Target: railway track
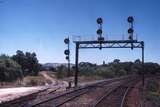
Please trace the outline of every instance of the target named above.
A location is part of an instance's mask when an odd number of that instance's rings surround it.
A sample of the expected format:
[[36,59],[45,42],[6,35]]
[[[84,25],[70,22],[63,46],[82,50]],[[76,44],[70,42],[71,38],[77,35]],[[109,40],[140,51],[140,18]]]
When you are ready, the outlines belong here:
[[[99,95],[98,96],[105,94],[103,93],[109,91],[109,87],[117,87],[119,83],[124,84],[124,81],[129,80],[126,80],[131,78],[129,77],[125,78],[122,78],[108,81],[105,81],[97,83],[84,87],[75,89],[64,93],[52,96],[48,96],[42,100],[43,99],[39,100],[36,100],[32,102],[29,103],[28,107],[57,107],[62,106],[66,107],[70,107],[74,106],[73,107],[77,106],[81,107],[80,104],[72,104],[69,102],[73,102],[74,103],[79,101],[74,101],[82,97],[83,96],[90,94],[101,94]],[[87,106],[91,106],[89,103],[88,104],[82,105],[82,107],[84,106],[89,107]],[[93,100],[89,102],[92,104],[93,102]],[[93,96],[95,97],[93,98],[97,98],[97,96]],[[98,93],[97,91],[98,89]]]
[[[127,83],[126,82],[130,81],[134,79],[134,77],[122,77],[124,78],[120,78],[109,80],[99,82],[89,85],[81,87],[71,89],[64,92],[54,93],[56,90],[56,89],[49,92],[46,91],[49,89],[46,89],[40,92],[34,93],[25,97],[19,98],[21,99],[14,100],[10,102],[3,104],[2,107],[61,107],[59,106],[64,107],[107,107],[105,106],[101,106],[102,104],[106,104],[108,103],[102,101],[106,101],[104,99],[109,96],[111,98],[110,96],[112,95],[111,93],[121,93],[122,90],[123,92],[120,98],[124,100],[122,101],[125,102],[125,96],[123,95],[127,95],[126,91],[129,90],[128,87],[129,86],[121,86]],[[84,105],[83,103],[84,102],[80,100],[84,98],[88,98],[87,99]],[[106,106],[109,107],[123,107],[123,103],[122,106]],[[117,95],[119,94],[115,94]],[[118,91],[120,92],[117,92]]]
[[125,106],[125,102],[127,95],[129,91],[134,85],[137,81],[138,80],[134,80],[128,83],[119,84],[117,87],[111,87],[108,92],[104,93],[105,94],[98,99],[100,100],[98,100],[91,106],[94,107],[123,107]]
[[31,93],[31,94],[16,98],[16,99],[6,102],[2,102],[0,105],[0,107],[25,107],[25,106],[28,102],[33,100],[34,99],[38,97],[39,98],[43,97],[49,94],[54,94],[54,92],[55,92],[60,88],[58,87],[53,89],[49,87],[48,87],[46,88],[45,88],[39,91]]

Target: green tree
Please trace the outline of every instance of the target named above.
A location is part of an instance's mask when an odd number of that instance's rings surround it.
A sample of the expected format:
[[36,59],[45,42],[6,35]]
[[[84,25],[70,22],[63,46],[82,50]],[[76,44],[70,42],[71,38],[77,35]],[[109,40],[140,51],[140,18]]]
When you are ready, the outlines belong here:
[[141,64],[141,63],[140,59],[137,59],[133,62],[136,64]]
[[17,50],[16,55],[13,55],[12,58],[14,60],[19,64],[21,65],[24,75],[37,75],[40,69],[40,63],[39,65],[38,60],[35,53],[33,52],[34,53],[26,52],[24,55],[23,51]]
[[58,66],[57,69],[57,74],[56,72],[57,78],[62,78],[67,77],[67,67],[62,65],[60,66]]
[[115,59],[114,58],[113,63],[116,64],[120,63],[120,60],[119,59]]
[[13,81],[19,79],[17,78],[22,79],[23,75],[22,72],[21,67],[18,63],[13,60],[8,56],[4,55],[1,55],[0,58],[0,81]]

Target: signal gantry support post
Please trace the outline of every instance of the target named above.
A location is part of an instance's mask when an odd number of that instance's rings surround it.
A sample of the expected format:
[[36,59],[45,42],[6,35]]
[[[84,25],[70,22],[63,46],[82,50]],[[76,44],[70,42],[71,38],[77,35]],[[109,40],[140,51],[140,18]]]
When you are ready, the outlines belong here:
[[75,75],[75,82],[74,80],[76,88],[78,84],[78,76],[79,70],[78,66],[79,54],[79,43],[76,43],[76,52],[75,57],[76,55],[75,59],[76,57],[75,62],[75,72],[76,70]]
[[89,49],[100,48],[98,49],[102,48],[100,49],[105,48],[132,48],[130,49],[135,48],[141,48],[142,50],[142,70],[143,68],[142,78],[143,86],[144,84],[144,43],[143,41],[131,40],[114,40],[100,41],[96,40],[98,41],[74,41],[74,42],[76,46],[75,61],[75,87],[78,86],[78,79],[79,67],[78,63],[79,57],[79,49]]
[[140,43],[142,44],[142,74],[143,72],[142,77],[142,84],[144,88],[145,81],[144,68],[144,42]]

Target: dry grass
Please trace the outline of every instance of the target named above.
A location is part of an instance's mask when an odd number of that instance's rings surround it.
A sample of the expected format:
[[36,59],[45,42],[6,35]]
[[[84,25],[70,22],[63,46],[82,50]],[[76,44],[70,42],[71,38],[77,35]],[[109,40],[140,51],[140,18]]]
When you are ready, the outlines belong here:
[[[0,88],[8,88],[13,87],[28,86],[40,86],[50,84],[54,83],[53,82],[53,81],[57,81],[56,77],[55,76],[54,72],[44,71],[40,72],[39,73],[37,76],[28,76],[24,77],[22,81],[18,80],[14,82],[6,82],[0,83]],[[45,74],[51,78],[47,78],[43,75]],[[52,79],[53,77],[53,80]]]
[[105,78],[98,76],[82,76],[80,77],[79,78],[79,82],[88,82],[96,80],[101,80]]
[[22,84],[26,86],[39,86],[43,85],[52,84],[54,80],[55,82],[56,80],[55,76],[53,72],[45,71],[41,71],[43,72],[39,72],[38,76],[28,76],[24,78]]
[[34,86],[41,85],[45,85],[46,81],[44,80],[46,79],[41,76],[28,76],[24,78],[22,82],[23,85],[26,86]]
[[[39,72],[38,76],[28,76],[24,77],[22,81],[19,81],[7,83],[3,83],[4,85],[2,86],[1,84],[0,88],[10,87],[14,87],[29,86],[39,86],[51,84],[54,83],[52,84],[57,84],[59,82],[72,81],[73,84],[74,82],[74,77],[65,78],[61,79],[57,79],[55,72],[45,71],[41,71],[43,72]],[[105,79],[99,76],[79,76],[79,81],[80,83],[93,81],[96,80],[100,80]]]

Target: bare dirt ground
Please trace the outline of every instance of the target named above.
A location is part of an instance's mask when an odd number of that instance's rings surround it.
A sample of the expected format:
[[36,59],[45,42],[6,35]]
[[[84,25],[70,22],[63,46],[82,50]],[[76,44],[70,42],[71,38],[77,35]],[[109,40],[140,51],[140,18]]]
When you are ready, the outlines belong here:
[[19,97],[22,96],[28,95],[29,94],[43,89],[45,87],[20,87],[16,88],[8,88],[0,89],[0,103],[5,101],[9,101]]
[[[0,92],[0,103],[3,102],[13,100],[13,99],[28,95],[35,92],[42,90],[50,86],[54,87],[52,88],[60,87],[59,90],[63,90],[66,89],[66,88],[68,84],[66,82],[57,80],[56,78],[53,78],[54,75],[46,71],[42,72],[40,72],[39,76],[34,77],[30,77],[30,76],[24,78],[24,80],[20,83],[22,84],[17,87],[17,83],[13,83],[5,84],[2,86],[1,85]],[[42,85],[38,86],[32,86],[24,85],[25,83],[26,85],[28,81],[29,83],[31,79],[32,79],[37,82],[41,82],[35,84],[38,85],[42,82],[45,82]],[[52,76],[52,77],[50,76],[51,74]]]
[[[127,99],[126,107],[143,107],[141,106],[146,107],[157,107],[151,103],[153,102],[151,102],[146,100],[145,97],[146,96],[144,91],[144,93],[142,93],[142,82],[140,82],[136,84],[135,87],[133,87],[131,91],[129,93]],[[148,78],[147,80],[146,78],[145,85],[146,83],[148,80],[148,79],[152,79],[153,78]],[[160,85],[160,78],[157,78],[157,82],[158,80]]]
[[[89,84],[95,83],[97,81],[102,81],[106,78],[104,78],[97,76],[87,76],[89,77],[85,76],[79,76],[78,79],[78,84],[79,86],[83,86]],[[74,86],[74,77],[73,76],[71,77],[67,78],[69,77],[61,79],[60,81],[64,81],[68,82],[71,81],[72,85],[73,88]]]
[[[47,71],[42,71],[44,72],[40,72],[40,73],[45,79],[49,81],[53,84],[57,84],[57,80],[54,74],[52,72],[52,74]],[[51,75],[52,75],[52,76],[51,77]]]
[[[56,78],[56,74],[55,76],[54,72],[44,71],[42,72],[40,72],[39,75],[34,77],[35,76],[29,76],[24,78],[20,85],[18,87],[17,83],[14,83],[10,84],[12,83],[5,85],[5,83],[2,87],[1,85],[0,92],[0,103],[4,101],[4,102],[7,101],[13,100],[13,99],[28,95],[34,92],[40,91],[41,90],[47,87],[52,86],[53,88],[55,87],[59,87],[59,90],[57,91],[65,91],[67,86],[68,86],[68,82],[67,84],[68,79],[72,80],[73,81],[74,79],[73,77],[60,80]],[[80,81],[79,85],[85,85],[94,83],[100,80],[92,81],[96,79],[94,78],[80,77],[79,79]],[[36,81],[37,82],[39,83],[37,84],[36,82],[36,85],[35,86],[29,85],[27,84],[33,81],[32,80]],[[93,82],[88,82],[91,81]],[[74,84],[73,82],[71,83]]]
[[142,87],[142,83],[140,82],[138,82],[130,91],[128,94],[127,98],[126,102],[127,100],[126,105],[128,107],[141,107],[142,102],[141,101],[141,96],[142,92],[141,94]]

